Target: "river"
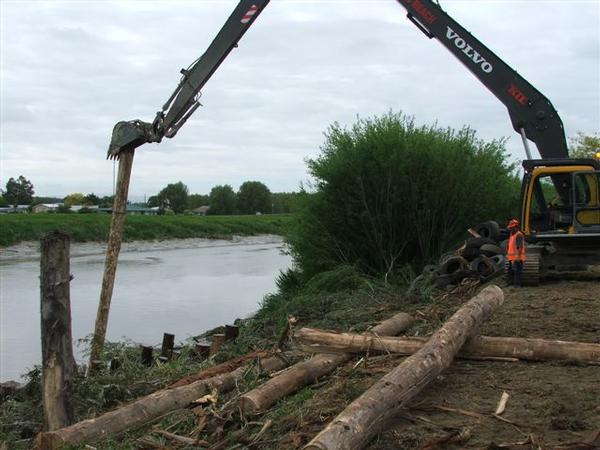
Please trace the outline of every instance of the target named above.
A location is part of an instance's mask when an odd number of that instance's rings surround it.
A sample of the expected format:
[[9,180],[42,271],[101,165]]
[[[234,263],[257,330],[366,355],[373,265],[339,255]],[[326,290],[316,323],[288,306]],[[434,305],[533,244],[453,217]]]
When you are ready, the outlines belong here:
[[[177,343],[211,328],[248,316],[256,310],[264,295],[275,290],[275,279],[278,273],[291,265],[291,257],[283,253],[282,239],[276,236],[258,236],[228,240],[189,239],[158,242],[143,242],[125,243],[120,255],[111,307],[107,336],[112,341],[127,339],[148,345],[160,344],[164,331],[175,334]],[[39,267],[39,252],[35,243],[26,243],[0,251],[0,381],[15,379],[41,361]],[[94,243],[71,245],[71,272],[74,278],[71,284],[71,302],[73,337],[75,341],[90,335],[93,330],[103,270],[105,246]],[[83,346],[75,345],[78,360],[83,360]]]

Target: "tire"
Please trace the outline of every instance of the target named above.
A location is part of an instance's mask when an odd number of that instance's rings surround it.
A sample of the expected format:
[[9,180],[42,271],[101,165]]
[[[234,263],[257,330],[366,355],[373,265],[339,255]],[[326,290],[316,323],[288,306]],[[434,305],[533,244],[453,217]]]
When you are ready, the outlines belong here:
[[472,271],[478,274],[481,278],[485,278],[490,276],[496,272],[497,268],[493,260],[485,256],[480,256],[471,262],[470,267]]
[[472,273],[469,269],[465,269],[463,270],[459,270],[455,272],[451,275],[451,283],[454,284],[460,284],[461,281],[468,276],[472,275]]
[[488,221],[483,223],[479,224],[475,227],[476,232],[483,238],[487,238],[497,243],[500,238],[500,234],[501,230],[497,222],[493,221]]
[[444,254],[439,258],[439,265],[443,265],[447,260],[453,257],[457,256],[457,255],[456,251],[452,251]]
[[433,286],[438,289],[443,289],[447,286],[452,283],[452,274],[448,275],[437,275],[433,280]]
[[451,275],[457,272],[465,270],[468,268],[468,261],[464,258],[460,256],[456,256],[448,259],[445,263],[440,266],[439,271],[441,276],[447,275]]
[[504,270],[506,266],[506,258],[503,254],[499,254],[493,256],[489,258],[495,265],[496,267],[501,269]]
[[468,261],[472,261],[478,257],[482,255],[480,249],[476,248],[471,248],[467,247],[461,252],[461,256]]
[[425,277],[434,275],[438,270],[438,266],[436,265],[427,265],[423,268],[422,273],[422,275],[425,276]]
[[488,238],[482,237],[480,238],[472,238],[468,239],[465,243],[466,248],[479,248],[483,245],[488,244],[495,244],[495,241],[492,240]]
[[489,257],[500,254],[503,254],[504,252],[501,247],[498,246],[493,244],[485,244],[480,247],[480,252],[484,255]]

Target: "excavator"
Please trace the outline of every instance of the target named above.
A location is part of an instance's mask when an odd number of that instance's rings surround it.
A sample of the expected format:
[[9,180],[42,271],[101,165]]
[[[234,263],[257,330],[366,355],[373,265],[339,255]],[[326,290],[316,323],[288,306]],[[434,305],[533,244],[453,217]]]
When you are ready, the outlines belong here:
[[[407,12],[407,18],[430,39],[436,39],[460,61],[507,109],[514,130],[521,136],[527,157],[522,164],[524,170],[519,209],[522,229],[527,240],[527,255],[522,280],[523,284],[537,285],[541,277],[553,272],[580,270],[600,263],[600,151],[594,159],[570,159],[562,121],[552,104],[545,96],[452,18],[433,0],[396,0]],[[241,0],[227,20],[204,54],[187,68],[181,70],[182,77],[177,87],[150,124],[139,120],[118,122],[115,126],[108,152],[108,158],[118,158],[120,152],[134,149],[146,143],[159,142],[165,137],[173,138],[181,127],[200,106],[199,98],[201,89],[268,4],[270,0]],[[534,142],[541,157],[534,159],[528,141]]]

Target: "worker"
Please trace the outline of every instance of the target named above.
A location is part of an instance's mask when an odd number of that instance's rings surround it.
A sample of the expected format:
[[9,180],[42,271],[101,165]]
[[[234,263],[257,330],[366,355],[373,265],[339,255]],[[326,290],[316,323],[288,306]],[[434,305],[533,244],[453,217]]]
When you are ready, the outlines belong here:
[[507,227],[510,234],[508,241],[507,251],[508,269],[508,283],[513,284],[517,286],[521,286],[521,282],[524,262],[526,257],[525,241],[523,233],[520,230],[520,222],[516,219],[511,219],[509,222]]

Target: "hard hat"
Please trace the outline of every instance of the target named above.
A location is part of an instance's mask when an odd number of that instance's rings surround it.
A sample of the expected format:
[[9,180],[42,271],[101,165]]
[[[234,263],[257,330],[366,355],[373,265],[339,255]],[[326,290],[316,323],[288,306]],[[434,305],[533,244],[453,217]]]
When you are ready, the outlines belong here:
[[519,220],[515,219],[511,219],[508,223],[507,228],[518,228],[520,224]]

